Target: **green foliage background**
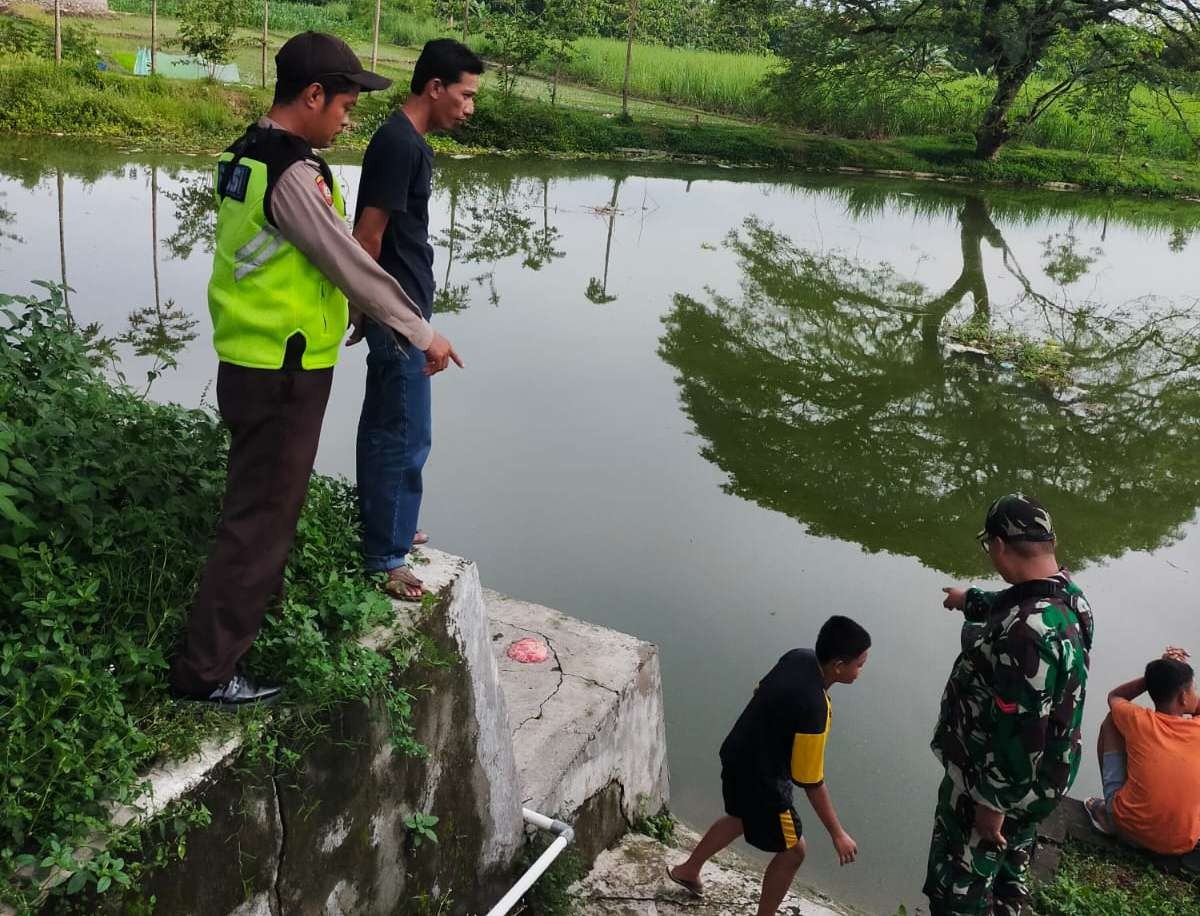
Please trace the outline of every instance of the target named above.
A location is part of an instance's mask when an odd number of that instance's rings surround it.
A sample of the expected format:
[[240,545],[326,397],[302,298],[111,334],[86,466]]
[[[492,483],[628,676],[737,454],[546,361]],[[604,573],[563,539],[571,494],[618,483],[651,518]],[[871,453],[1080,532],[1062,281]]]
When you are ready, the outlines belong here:
[[[81,863],[77,851],[114,838],[108,817],[112,805],[136,801],[141,791],[137,774],[156,758],[186,753],[213,730],[242,726],[167,696],[166,673],[221,505],[227,444],[225,431],[210,413],[154,403],[102,375],[97,363],[110,345],[96,329],[73,327],[59,289],[47,285],[44,298],[0,296],[0,622],[0,848],[0,900],[20,906],[36,897],[36,886],[59,869],[55,894],[127,885],[137,869],[110,850]],[[363,648],[357,638],[392,619],[391,605],[373,586],[360,566],[354,490],[345,482],[314,476],[286,575],[285,596],[244,661],[250,671],[287,683],[289,708],[314,712],[335,703],[381,696],[393,715],[393,734],[404,750],[418,750],[407,733],[408,695],[391,678],[401,661]],[[248,735],[279,758],[289,756],[279,735],[290,717],[283,713],[273,727],[258,721]]]

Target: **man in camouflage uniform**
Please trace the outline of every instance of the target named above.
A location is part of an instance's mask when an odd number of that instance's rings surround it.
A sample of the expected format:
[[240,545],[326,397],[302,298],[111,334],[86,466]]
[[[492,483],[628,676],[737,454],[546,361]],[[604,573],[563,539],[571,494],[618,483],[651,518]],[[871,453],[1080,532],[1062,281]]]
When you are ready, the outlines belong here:
[[946,587],[945,608],[964,611],[962,647],[945,689],[932,749],[946,769],[939,791],[925,886],[932,916],[1017,915],[1028,902],[1027,874],[1039,822],[1051,812],[1075,779],[1081,755],[1080,730],[1093,628],[1092,614],[1083,593],[1055,558],[1055,538],[1049,513],[1037,500],[1012,493],[993,502],[978,538],[996,569],[1011,587],[999,592]]

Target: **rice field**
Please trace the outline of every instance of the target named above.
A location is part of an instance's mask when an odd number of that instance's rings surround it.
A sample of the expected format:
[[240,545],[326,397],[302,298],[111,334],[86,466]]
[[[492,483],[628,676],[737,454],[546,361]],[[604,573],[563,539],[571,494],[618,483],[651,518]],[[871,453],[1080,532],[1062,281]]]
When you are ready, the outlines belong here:
[[[758,118],[764,111],[760,88],[763,78],[778,64],[772,56],[737,54],[639,44],[635,44],[631,69],[631,95],[727,114]],[[622,91],[626,48],[623,41],[600,38],[582,38],[577,41],[578,54],[563,73],[569,79],[615,92]]]

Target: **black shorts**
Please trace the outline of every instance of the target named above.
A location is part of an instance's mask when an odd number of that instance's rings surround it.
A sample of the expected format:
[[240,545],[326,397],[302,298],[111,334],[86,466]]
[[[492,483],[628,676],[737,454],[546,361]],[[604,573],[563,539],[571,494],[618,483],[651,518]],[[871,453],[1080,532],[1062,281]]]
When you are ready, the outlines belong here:
[[780,852],[796,846],[802,835],[801,821],[795,809],[788,804],[781,803],[778,793],[758,779],[752,779],[732,768],[723,765],[721,776],[724,806],[727,814],[742,821],[744,838],[750,845],[767,852]]

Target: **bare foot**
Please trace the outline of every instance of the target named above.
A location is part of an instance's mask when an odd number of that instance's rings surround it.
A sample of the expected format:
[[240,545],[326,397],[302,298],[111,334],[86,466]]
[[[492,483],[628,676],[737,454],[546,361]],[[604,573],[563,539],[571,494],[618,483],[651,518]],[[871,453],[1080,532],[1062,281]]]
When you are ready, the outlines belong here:
[[666,871],[668,878],[688,892],[692,897],[703,898],[704,894],[703,886],[699,879],[698,873],[694,874],[689,874],[684,867],[685,862],[673,867],[668,867]]

